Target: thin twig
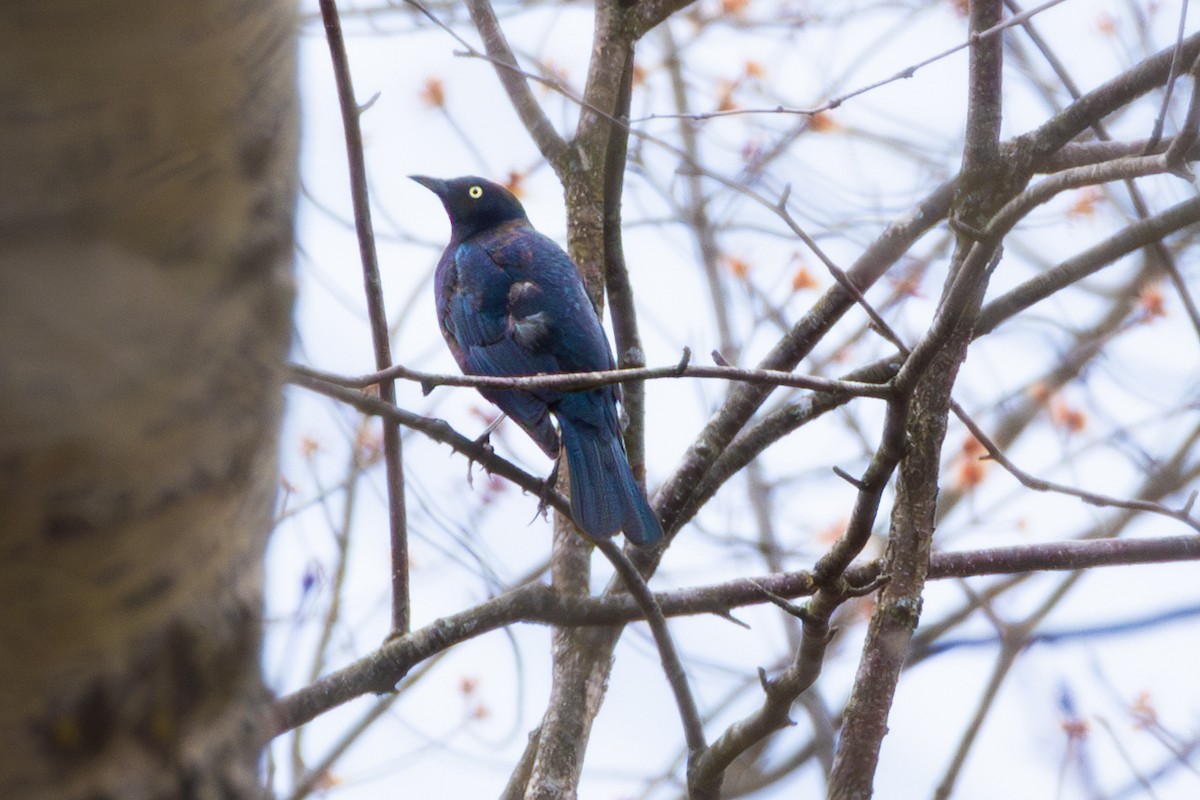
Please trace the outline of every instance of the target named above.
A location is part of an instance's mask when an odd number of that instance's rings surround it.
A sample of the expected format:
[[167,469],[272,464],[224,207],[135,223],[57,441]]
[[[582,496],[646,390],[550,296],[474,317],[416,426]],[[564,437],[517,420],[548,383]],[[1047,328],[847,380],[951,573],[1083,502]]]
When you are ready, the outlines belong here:
[[[1200,521],[1191,515],[1190,504],[1180,509],[1171,509],[1160,503],[1149,501],[1117,498],[1038,478],[1016,466],[957,402],[952,401],[951,406],[955,414],[987,452],[988,458],[998,463],[1024,486],[1035,491],[1056,493],[1078,498],[1092,506],[1117,508],[1152,513],[1182,522],[1200,534]],[[1193,432],[1192,440],[1196,438],[1198,432]]]
[[[364,287],[377,369],[383,370],[391,366],[390,340],[372,225],[359,119],[361,111],[355,98],[346,51],[335,0],[319,0],[333,65],[346,141],[354,217],[364,278]],[[392,629],[397,632],[407,632],[409,625],[408,546],[401,439],[397,425],[385,424],[383,428],[384,457],[392,563]],[[395,405],[395,382],[384,379],[379,384],[380,400]]]
[[[625,257],[622,227],[622,207],[628,146],[628,126],[607,120],[608,135],[606,142],[602,186],[603,216],[603,268],[605,289],[615,342],[617,366],[623,368],[645,368],[646,357],[641,339],[633,289]],[[622,388],[622,402],[627,422],[624,431],[626,451],[633,473],[642,480],[644,488],[646,443],[645,388],[642,381],[626,383]],[[628,117],[633,89],[634,55],[630,46],[622,63],[614,116],[621,120]]]
[[1013,16],[987,30],[971,36],[965,41],[909,66],[890,76],[833,98],[818,106],[806,109],[795,108],[779,105],[769,108],[741,108],[699,113],[671,113],[653,114],[632,120],[632,124],[661,119],[681,119],[700,121],[731,116],[773,114],[812,116],[836,109],[849,100],[895,82],[910,79],[922,68],[928,66],[966,49],[975,43],[996,36],[1009,28],[1022,23],[1066,0],[1049,0],[1041,5]]
[[488,472],[501,476],[542,499],[550,506],[566,514],[570,514],[569,501],[543,480],[525,471],[498,455],[485,443],[462,435],[453,430],[445,421],[415,414],[362,392],[303,375],[293,374],[289,382],[326,396],[355,408],[363,413],[380,417],[392,426],[400,425],[420,431],[434,440],[445,444],[483,466]]
[[1166,117],[1177,79],[1184,69],[1183,50],[1184,35],[1186,30],[1186,20],[1189,7],[1189,0],[1184,0],[1181,4],[1174,54],[1171,62],[1170,71],[1164,91],[1159,113],[1156,118],[1150,138],[1151,147],[1158,144],[1162,137]]
[[[821,672],[826,649],[833,636],[830,619],[846,596],[823,588],[804,606],[798,610],[803,624],[801,642],[790,665],[778,676],[769,680],[764,670],[758,670],[764,697],[761,706],[749,715],[729,726],[697,763],[689,779],[689,786],[709,788],[719,787],[725,771],[737,757],[775,731],[791,725],[790,710],[798,697],[815,683]],[[764,595],[777,605],[787,602],[764,589]]]
[[363,388],[391,380],[404,379],[420,383],[427,394],[434,386],[449,386],[502,389],[578,391],[633,381],[687,378],[718,379],[773,386],[784,386],[826,392],[839,395],[885,398],[891,393],[888,387],[877,384],[823,378],[767,369],[750,369],[727,366],[678,365],[576,373],[545,374],[530,376],[506,377],[425,373],[396,364],[383,371],[357,376],[341,376],[293,363],[290,368],[294,376],[304,377],[347,388]]
[[[564,159],[569,151],[567,144],[554,128],[535,98],[526,79],[526,74],[519,67],[488,0],[468,0],[467,6],[498,77],[508,96],[511,103],[540,152],[561,176],[564,166]],[[472,55],[478,55],[474,48],[470,48]]]
[[595,540],[596,547],[611,563],[624,582],[645,617],[657,646],[665,675],[674,695],[681,719],[690,760],[697,758],[704,752],[707,746],[699,713],[689,686],[687,677],[670,634],[662,611],[637,569],[612,539]]

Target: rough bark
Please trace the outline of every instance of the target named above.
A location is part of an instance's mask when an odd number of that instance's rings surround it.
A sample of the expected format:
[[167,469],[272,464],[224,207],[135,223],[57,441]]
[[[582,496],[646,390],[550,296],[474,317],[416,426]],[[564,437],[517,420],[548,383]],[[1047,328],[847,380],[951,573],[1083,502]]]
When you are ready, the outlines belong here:
[[272,516],[282,365],[290,335],[292,223],[297,142],[293,3],[213,0],[162,3],[17,0],[0,5],[0,329],[0,753],[0,798],[258,797],[263,701],[259,659],[263,551]]

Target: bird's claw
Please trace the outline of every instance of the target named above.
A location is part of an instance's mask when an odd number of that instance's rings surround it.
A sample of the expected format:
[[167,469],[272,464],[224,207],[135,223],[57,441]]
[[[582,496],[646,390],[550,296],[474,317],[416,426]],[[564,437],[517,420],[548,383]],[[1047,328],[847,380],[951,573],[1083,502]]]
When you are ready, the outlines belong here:
[[551,499],[555,491],[561,458],[561,452],[560,455],[554,459],[551,471],[547,477],[543,482],[535,517],[545,515],[549,508]]
[[[480,436],[472,440],[472,444],[490,454],[495,453],[490,441],[491,432],[495,429],[497,423],[492,423]],[[467,481],[469,486],[473,488],[473,467],[477,463],[475,458],[468,457],[467,466]]]

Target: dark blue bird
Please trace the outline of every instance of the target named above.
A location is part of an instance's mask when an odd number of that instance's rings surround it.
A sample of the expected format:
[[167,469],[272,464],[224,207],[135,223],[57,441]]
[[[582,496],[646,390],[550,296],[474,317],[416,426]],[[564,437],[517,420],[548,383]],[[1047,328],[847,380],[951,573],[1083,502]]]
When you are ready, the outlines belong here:
[[[451,239],[438,264],[435,279],[437,314],[443,335],[464,374],[514,376],[613,369],[614,363],[609,344],[574,263],[556,243],[533,229],[520,202],[504,187],[471,175],[449,180],[410,176],[440,197],[452,224]],[[480,389],[481,393],[520,425],[550,458],[558,458],[560,440],[549,414],[557,418],[570,472],[572,514],[577,525],[593,538],[608,537],[621,530],[633,542],[647,546],[662,538],[661,526],[630,470],[619,425],[615,385],[577,392]]]

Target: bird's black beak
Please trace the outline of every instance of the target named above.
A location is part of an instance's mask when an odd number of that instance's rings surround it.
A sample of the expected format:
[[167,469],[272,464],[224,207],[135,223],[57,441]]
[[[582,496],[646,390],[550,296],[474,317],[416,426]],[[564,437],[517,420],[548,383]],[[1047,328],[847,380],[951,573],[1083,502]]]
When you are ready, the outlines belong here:
[[440,198],[444,199],[448,190],[448,186],[447,181],[426,176],[416,175],[410,175],[409,178],[433,192]]

